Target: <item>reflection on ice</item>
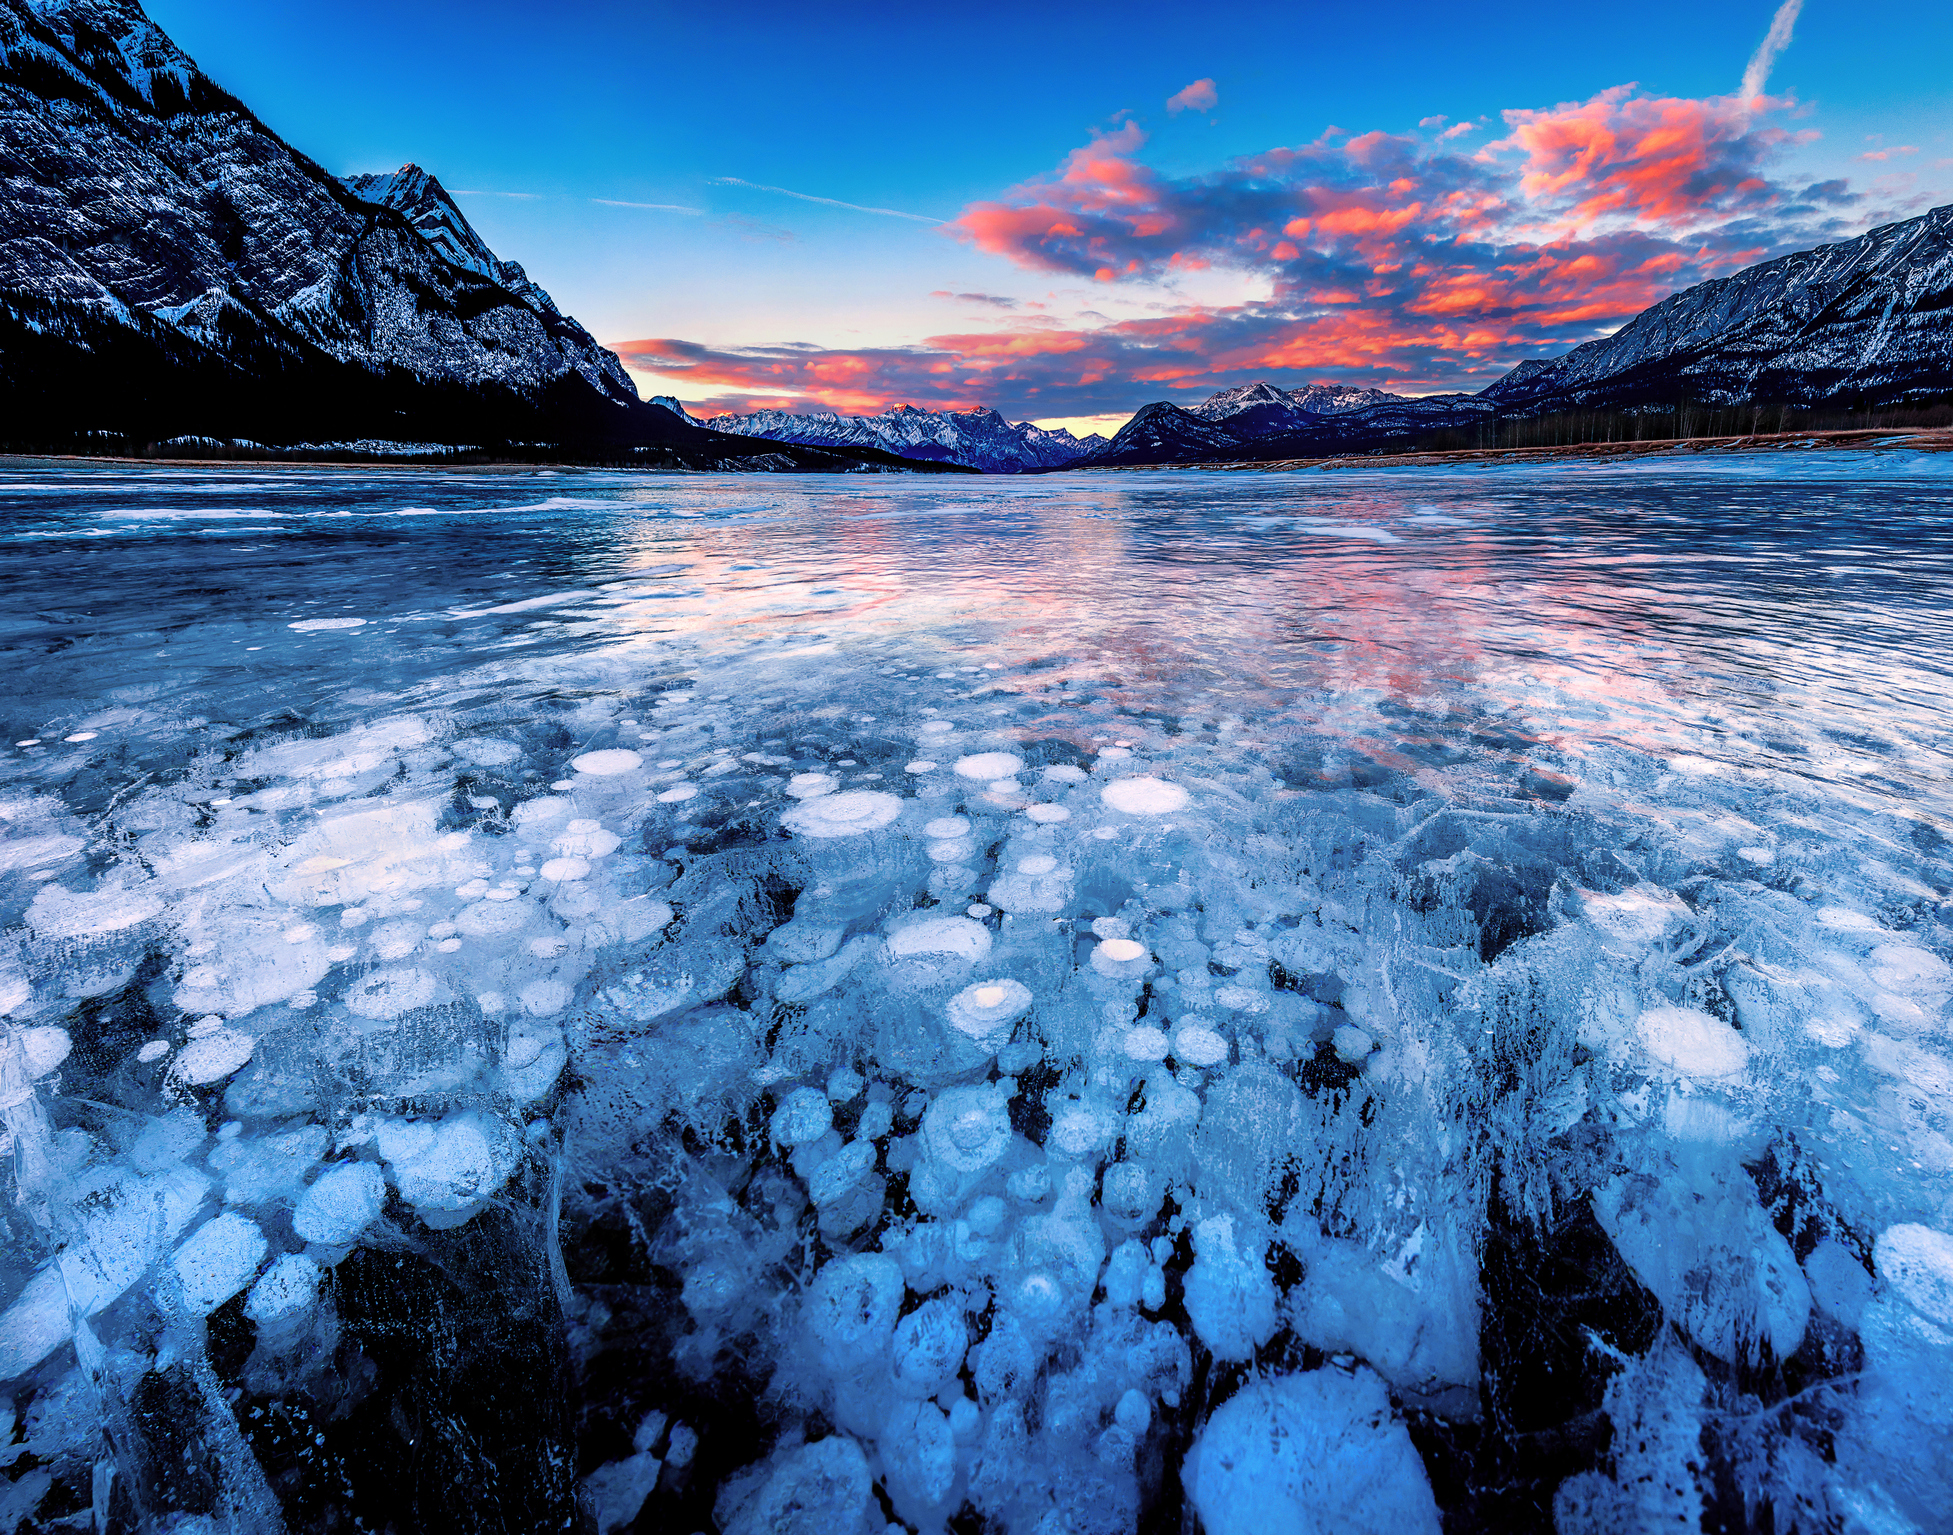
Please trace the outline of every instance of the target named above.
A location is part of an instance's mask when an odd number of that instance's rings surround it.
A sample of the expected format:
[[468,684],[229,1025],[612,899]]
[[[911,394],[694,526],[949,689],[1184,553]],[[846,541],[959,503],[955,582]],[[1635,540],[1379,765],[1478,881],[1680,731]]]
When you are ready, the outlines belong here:
[[[9,1154],[0,1343],[15,1502],[47,1526],[198,1529],[507,1528],[1040,1531],[1695,1527],[1934,1529],[1953,1490],[1953,1038],[1945,791],[1948,594],[1937,491],[1894,488],[1874,527],[1828,490],[1648,477],[1226,482],[1030,480],[1004,487],[818,487],[735,509],[715,487],[588,475],[568,497],[461,477],[263,479],[281,562],[193,538],[209,475],[119,477],[115,500],[155,499],[139,580],[101,562],[100,518],[36,492],[25,538],[91,537],[76,574],[8,565],[14,688],[0,801],[0,1120]],[[1822,569],[1828,538],[1864,570],[1812,604],[1783,568]]]

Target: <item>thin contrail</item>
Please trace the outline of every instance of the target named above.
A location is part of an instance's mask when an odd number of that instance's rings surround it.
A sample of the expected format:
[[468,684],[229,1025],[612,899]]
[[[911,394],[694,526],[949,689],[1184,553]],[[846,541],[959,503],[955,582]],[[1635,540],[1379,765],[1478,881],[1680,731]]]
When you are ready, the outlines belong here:
[[1748,63],[1742,79],[1741,99],[1746,104],[1761,96],[1774,63],[1791,41],[1793,29],[1801,11],[1803,0],[1784,0],[1775,14],[1766,36]]
[[831,198],[804,193],[780,187],[754,183],[737,177],[710,178],[715,184],[737,186],[782,195],[812,203],[872,214],[894,217],[934,225],[948,222],[942,219],[887,208],[859,205]]

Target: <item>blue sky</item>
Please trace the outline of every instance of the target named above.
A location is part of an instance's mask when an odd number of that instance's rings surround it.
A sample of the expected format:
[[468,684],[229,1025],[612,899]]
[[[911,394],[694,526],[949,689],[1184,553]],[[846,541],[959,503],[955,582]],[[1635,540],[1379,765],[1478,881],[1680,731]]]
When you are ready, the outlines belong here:
[[[1808,0],[1769,72],[1767,109],[1727,107],[1778,8],[1768,1],[1631,7],[1399,5],[1385,12],[1342,5],[876,7],[448,4],[351,0],[151,0],[148,11],[203,67],[297,146],[341,174],[417,162],[441,177],[497,252],[518,261],[606,343],[656,342],[625,351],[647,392],[671,388],[691,402],[832,404],[971,403],[977,394],[1038,420],[1115,419],[1151,398],[1193,398],[1262,371],[1288,384],[1335,376],[1405,388],[1480,387],[1513,351],[1559,349],[1691,279],[1953,198],[1953,6],[1903,3],[1879,10]],[[1644,163],[1671,122],[1708,123],[1717,187],[1680,204],[1648,194],[1654,174],[1617,176],[1633,197],[1604,205],[1568,184],[1557,119],[1539,119],[1522,145],[1500,114],[1602,103],[1564,119],[1604,125],[1612,164]],[[1424,254],[1322,216],[1368,176],[1367,208],[1409,198]],[[1377,294],[1381,274],[1417,268],[1466,240],[1490,253],[1444,275],[1444,296]],[[1436,216],[1430,186],[1458,187],[1497,161],[1498,224]],[[1560,250],[1555,304],[1516,317],[1540,267],[1512,260],[1519,248]],[[1608,239],[1595,304],[1567,304],[1563,290]],[[1287,212],[1317,213],[1290,239],[1268,224],[1267,188]],[[1270,152],[1324,143],[1303,170]],[[1169,112],[1167,98],[1203,79],[1194,107]],[[1600,177],[1588,138],[1572,173]],[[1474,296],[1504,327],[1468,324]]]

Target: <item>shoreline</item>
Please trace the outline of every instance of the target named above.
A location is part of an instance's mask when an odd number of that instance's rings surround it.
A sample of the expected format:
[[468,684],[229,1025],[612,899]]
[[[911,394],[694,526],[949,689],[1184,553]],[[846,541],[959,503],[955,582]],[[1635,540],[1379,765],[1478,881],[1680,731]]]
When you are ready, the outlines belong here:
[[[1541,447],[1466,449],[1390,454],[1349,454],[1274,460],[1234,460],[1105,465],[1063,465],[1039,474],[1164,472],[1284,473],[1406,467],[1483,466],[1569,462],[1614,462],[1652,458],[1685,458],[1707,453],[1752,454],[1835,450],[1953,452],[1953,428],[1859,429],[1571,444]],[[97,464],[208,469],[263,469],[318,471],[374,471],[497,474],[522,471],[615,472],[651,475],[776,474],[832,473],[797,469],[717,470],[508,459],[457,463],[431,459],[158,458],[104,454],[0,453],[0,466]],[[992,475],[977,471],[982,478],[1023,478],[1018,475]]]
[[1436,452],[1330,456],[1312,458],[1079,466],[1092,472],[1137,472],[1184,471],[1240,473],[1326,471],[1390,467],[1467,466],[1689,457],[1708,452],[1748,454],[1836,450],[1953,452],[1953,428],[1907,429],[1872,429],[1868,428],[1791,433],[1749,434],[1694,438],[1570,444],[1558,446],[1444,450]]

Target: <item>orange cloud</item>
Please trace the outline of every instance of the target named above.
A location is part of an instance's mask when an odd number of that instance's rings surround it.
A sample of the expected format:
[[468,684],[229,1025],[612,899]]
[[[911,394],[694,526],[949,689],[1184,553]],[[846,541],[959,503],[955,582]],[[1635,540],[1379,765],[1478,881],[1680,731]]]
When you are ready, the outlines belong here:
[[974,249],[1026,268],[1114,286],[1217,267],[1253,274],[1259,298],[1226,307],[1180,305],[1137,319],[1059,324],[1046,315],[1006,316],[996,330],[933,337],[915,347],[825,351],[815,348],[706,349],[678,341],[631,341],[618,348],[633,366],[749,398],[789,398],[838,409],[871,410],[906,401],[953,409],[989,402],[1013,417],[1078,416],[1132,409],[1165,389],[1190,395],[1268,375],[1382,385],[1410,392],[1482,387],[1522,357],[1558,351],[1612,328],[1680,286],[1847,232],[1842,215],[1860,200],[1839,182],[1799,185],[1781,178],[1778,168],[1804,136],[1785,126],[1787,98],[1654,98],[1622,85],[1583,101],[1504,114],[1505,135],[1472,153],[1452,146],[1473,124],[1426,120],[1435,137],[1329,131],[1313,142],[1246,155],[1200,175],[1167,176],[1141,159],[1146,137],[1133,121],[1094,136],[1049,173],[966,208],[945,230]]

